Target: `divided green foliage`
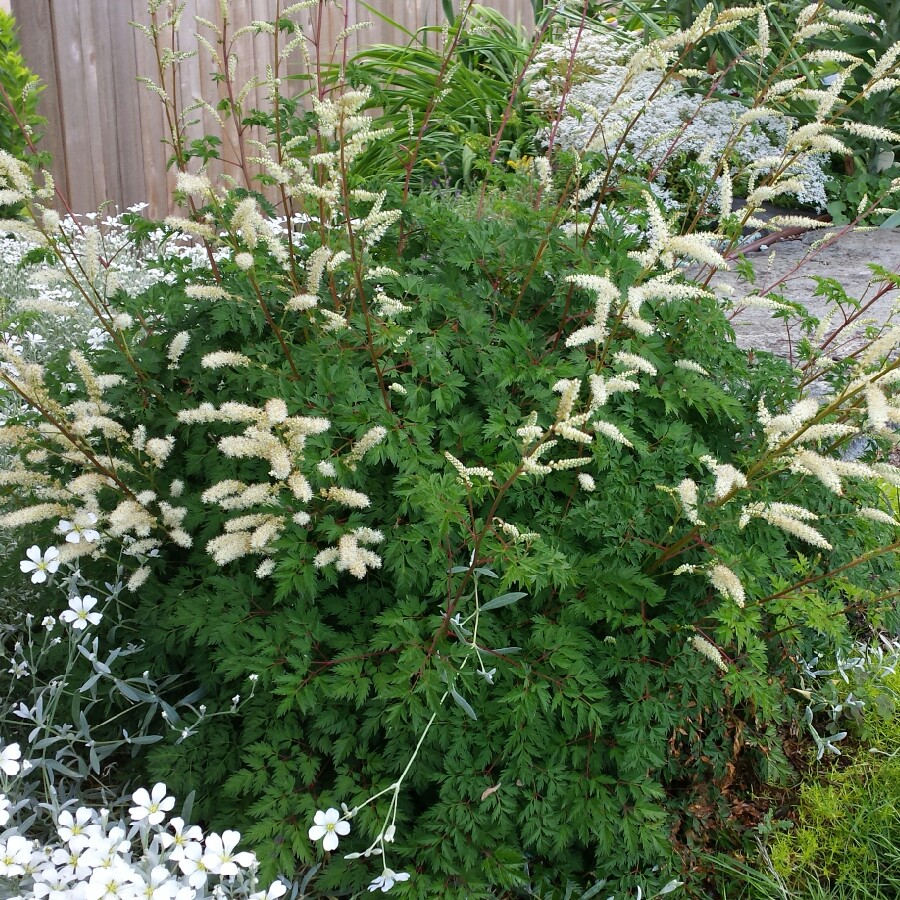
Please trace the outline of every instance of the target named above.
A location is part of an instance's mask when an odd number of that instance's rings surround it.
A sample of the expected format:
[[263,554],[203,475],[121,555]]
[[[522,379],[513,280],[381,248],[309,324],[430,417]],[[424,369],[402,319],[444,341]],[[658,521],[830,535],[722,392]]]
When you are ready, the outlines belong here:
[[[689,281],[687,260],[715,270],[738,236],[677,231],[637,176],[614,212],[580,193],[581,165],[497,168],[478,198],[405,188],[402,141],[374,140],[366,92],[337,90],[286,123],[260,112],[252,124],[274,127],[262,165],[297,215],[286,237],[262,217],[275,208],[245,189],[219,194],[202,175],[179,172],[179,199],[192,198],[191,217],[165,224],[208,243],[209,269],[166,256],[168,279],[136,297],[80,289],[110,339],[102,349],[29,367],[5,347],[3,379],[23,400],[1,438],[17,457],[6,523],[48,532],[58,515],[94,514],[102,546],[135,557],[129,624],[143,644],[128,661],[134,670],[183,674],[177,690],[211,712],[194,727],[149,748],[134,776],[162,780],[214,827],[238,828],[259,853],[263,877],[314,878],[306,896],[352,895],[389,866],[411,870],[398,895],[425,898],[571,897],[577,891],[660,890],[739,829],[729,808],[736,780],[783,779],[789,769],[777,732],[796,711],[791,692],[802,659],[833,652],[895,615],[895,523],[882,511],[876,480],[896,475],[841,455],[858,431],[885,446],[898,416],[894,331],[868,333],[871,344],[836,364],[813,346],[813,318],[802,316],[796,369],[771,355],[741,351],[717,296]],[[482,148],[495,125],[467,117],[466,105],[504,99],[522,48],[491,26],[462,36],[455,78],[441,82],[439,57],[418,50],[372,57],[378,104],[402,124],[404,99],[424,122],[435,90],[450,89],[448,126],[429,129],[414,177],[424,183],[432,150],[446,155],[463,179],[470,128]],[[322,847],[308,836],[315,812],[344,805],[354,828],[320,870]],[[91,233],[79,268],[100,279],[98,235]],[[218,144],[200,139],[172,159],[215,158]],[[77,554],[70,556],[99,581],[111,563]],[[39,217],[51,247],[65,241],[52,214]],[[380,843],[389,859],[342,857]],[[823,281],[824,294],[841,303],[841,289]]]

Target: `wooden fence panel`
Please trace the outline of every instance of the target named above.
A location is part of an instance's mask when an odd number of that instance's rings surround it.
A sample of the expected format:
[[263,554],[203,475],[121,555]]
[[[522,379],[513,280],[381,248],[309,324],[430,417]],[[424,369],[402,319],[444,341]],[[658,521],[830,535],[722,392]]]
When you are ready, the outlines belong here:
[[[46,85],[39,108],[49,122],[42,147],[54,156],[53,172],[59,189],[75,212],[92,211],[106,201],[122,209],[139,202],[149,202],[152,216],[168,213],[174,177],[165,167],[172,150],[163,143],[169,136],[161,100],[136,81],[139,75],[158,81],[156,57],[148,41],[129,22],[149,23],[146,0],[11,0],[12,12],[17,18],[24,57]],[[375,43],[407,43],[408,32],[443,23],[442,0],[373,0],[367,5],[401,27],[395,27],[355,0],[344,0],[342,12],[330,4],[318,31],[318,57],[323,61],[342,62],[341,56]],[[200,53],[180,66],[177,79],[165,85],[182,111],[201,97],[215,108],[226,95],[225,85],[210,82],[211,61],[208,52],[200,46]],[[238,43],[235,81],[240,89],[255,73],[263,76],[273,61],[269,36],[247,34]],[[197,50],[196,30],[200,29],[214,45],[216,37],[193,20],[196,15],[220,24],[219,0],[188,0],[176,43],[176,50]],[[222,155],[229,160],[258,155],[259,151],[235,140],[232,126],[220,132],[210,111],[200,108],[187,117],[198,121],[186,130],[189,141],[207,133],[223,135]],[[273,19],[277,0],[234,0],[229,34],[255,20]],[[529,29],[533,25],[530,0],[481,0]],[[267,90],[264,85],[251,89],[246,105],[265,108]],[[345,43],[337,40],[343,29],[369,20],[373,26],[353,33]],[[211,173],[241,174],[233,164],[210,166]],[[314,35],[314,10],[301,21],[310,37]],[[282,64],[283,74],[297,74],[303,67],[294,61]],[[300,90],[304,82],[282,82],[285,90]]]
[[[67,3],[51,3],[53,36],[59,70],[58,85],[67,155],[70,205],[77,210],[91,209],[108,196],[105,190],[103,151],[96,138],[97,130],[101,127],[97,97],[96,57],[89,29],[82,30],[81,21],[87,10],[82,8],[82,0],[71,0]],[[97,103],[93,111],[88,108]]]
[[43,78],[45,87],[40,97],[40,111],[47,120],[46,132],[41,147],[52,154],[55,162],[54,170],[57,186],[64,197],[69,195],[67,156],[62,118],[62,111],[56,74],[58,67],[54,43],[50,0],[31,0],[15,10],[23,54],[31,68]]

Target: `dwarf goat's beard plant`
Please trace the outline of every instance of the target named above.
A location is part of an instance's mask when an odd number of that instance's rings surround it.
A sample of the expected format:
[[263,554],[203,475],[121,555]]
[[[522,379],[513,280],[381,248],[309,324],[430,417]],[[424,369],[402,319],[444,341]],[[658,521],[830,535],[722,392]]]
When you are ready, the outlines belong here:
[[[38,366],[3,348],[2,381],[29,406],[0,430],[15,457],[2,481],[16,489],[3,523],[46,536],[58,518],[95,526],[101,539],[60,549],[85,567],[122,544],[136,563],[129,583],[144,649],[134,666],[182,672],[210,709],[230,709],[252,675],[257,686],[237,717],[200,725],[192,739],[149,749],[146,767],[182,796],[195,789],[200,813],[253,839],[266,872],[293,875],[339,843],[364,861],[331,858],[315,880],[316,890],[398,885],[411,896],[484,897],[531,890],[541,896],[608,876],[625,888],[656,864],[667,882],[724,819],[735,766],[772,778],[785,768],[776,731],[792,710],[785,688],[802,659],[892,612],[895,521],[879,507],[878,479],[900,480],[891,467],[842,458],[847,440],[863,431],[885,444],[900,413],[895,397],[897,329],[881,329],[844,363],[826,366],[810,340],[802,379],[783,361],[740,351],[715,295],[685,278],[680,258],[723,267],[716,234],[677,235],[647,192],[631,222],[558,227],[582,202],[573,188],[552,187],[550,165],[506,177],[479,200],[385,192],[353,163],[379,136],[363,114],[367,93],[351,90],[313,104],[318,126],[307,153],[272,142],[267,171],[307,217],[276,229],[247,190],[219,193],[202,174],[180,174],[178,188],[193,214],[166,223],[205,242],[211,266],[204,271],[173,264],[171,277],[137,298],[101,296],[79,282],[110,342]],[[52,212],[35,218],[51,250],[66,240]],[[88,248],[78,263],[82,275],[99,272],[99,256]],[[25,170],[6,162],[7,179],[25,193]]]

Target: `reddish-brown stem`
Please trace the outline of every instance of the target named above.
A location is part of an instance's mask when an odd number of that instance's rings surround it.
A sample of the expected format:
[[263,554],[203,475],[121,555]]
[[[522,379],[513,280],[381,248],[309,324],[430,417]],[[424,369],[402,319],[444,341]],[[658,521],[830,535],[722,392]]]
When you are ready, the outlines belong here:
[[[454,34],[444,53],[435,83],[434,91],[429,99],[416,140],[405,166],[406,171],[402,195],[402,205],[406,206],[413,169],[432,114],[438,101],[449,64],[462,36],[466,20],[474,4],[474,0],[465,0],[465,6],[461,9],[456,21]],[[404,244],[404,238],[401,234],[400,249]]]
[[[511,116],[518,93],[524,80],[525,74],[544,38],[557,11],[555,7],[549,14],[533,39],[528,55],[512,86],[507,104],[504,110],[498,130],[493,139],[489,156],[489,169],[493,167],[500,147],[502,136]],[[481,218],[488,182],[486,177],[482,183],[477,210],[477,217]]]
[[256,295],[259,306],[262,310],[268,324],[277,338],[292,372],[294,379],[299,380],[300,376],[281,330],[273,318],[263,297],[259,285],[254,276],[250,273],[250,281]]
[[92,448],[86,442],[80,441],[78,436],[72,432],[67,426],[42,405],[39,401],[28,394],[13,380],[0,371],[0,379],[8,384],[12,390],[28,404],[40,413],[41,417],[52,425],[81,453],[88,459],[98,472],[112,480],[127,496],[133,499],[135,494],[125,485],[113,471],[102,465],[93,452]]
[[834,576],[884,554],[900,549],[900,541],[896,541],[891,544],[879,547],[860,556],[843,565],[818,575],[808,577],[784,590],[767,596],[758,600],[760,604],[784,597],[806,586]]

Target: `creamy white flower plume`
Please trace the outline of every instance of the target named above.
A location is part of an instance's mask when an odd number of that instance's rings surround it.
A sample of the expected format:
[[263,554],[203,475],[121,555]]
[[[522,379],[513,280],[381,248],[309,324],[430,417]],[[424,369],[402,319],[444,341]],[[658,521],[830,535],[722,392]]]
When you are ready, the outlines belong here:
[[381,559],[377,554],[363,547],[383,541],[383,534],[375,530],[363,527],[344,535],[339,539],[337,547],[321,551],[314,559],[315,568],[322,568],[333,563],[338,571],[347,571],[360,579],[364,578],[368,570],[380,568],[382,563]]
[[680,500],[686,517],[692,524],[703,524],[699,518],[698,509],[699,498],[697,485],[692,479],[686,478],[679,483],[677,491]]
[[812,520],[817,520],[818,516],[805,508],[790,504],[776,503],[753,503],[744,507],[738,524],[742,529],[755,517],[762,518],[770,524],[814,546],[831,551],[832,546],[819,531],[806,523]]
[[866,518],[879,523],[895,526],[900,525],[895,517],[882,510],[869,507],[863,507],[857,510],[857,514],[861,517]]
[[381,443],[387,435],[387,429],[381,426],[374,426],[366,432],[354,446],[350,453],[345,457],[344,462],[350,470],[355,470],[357,464],[369,450]]
[[745,604],[745,591],[742,583],[732,570],[722,564],[715,564],[708,571],[708,576],[711,583],[720,593],[734,601],[737,606],[744,608]]
[[721,500],[733,491],[747,487],[747,481],[745,476],[731,464],[720,464],[712,456],[702,456],[701,460],[714,474],[716,479],[714,489],[715,498]]
[[795,473],[806,473],[814,476],[826,487],[838,496],[843,495],[843,489],[839,473],[833,460],[808,450],[802,450],[796,454],[791,463],[790,470]]
[[182,331],[175,335],[170,344],[167,351],[167,355],[169,362],[168,368],[173,371],[177,366],[190,340],[190,334],[186,331]]
[[709,660],[718,668],[724,672],[728,672],[728,666],[720,651],[710,642],[699,634],[695,634],[691,638],[690,644],[695,651]]
[[615,353],[613,358],[616,363],[629,370],[638,371],[651,375],[657,374],[657,370],[654,365],[644,358],[636,354],[621,351]]
[[473,488],[472,477],[481,477],[487,479],[493,479],[494,475],[492,471],[488,468],[479,466],[473,467],[467,467],[459,460],[447,451],[445,451],[444,455],[458,473],[458,480],[468,488]]

